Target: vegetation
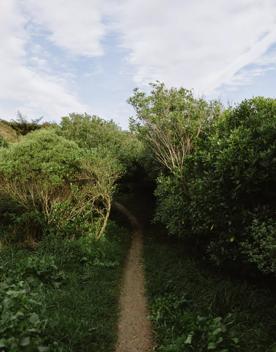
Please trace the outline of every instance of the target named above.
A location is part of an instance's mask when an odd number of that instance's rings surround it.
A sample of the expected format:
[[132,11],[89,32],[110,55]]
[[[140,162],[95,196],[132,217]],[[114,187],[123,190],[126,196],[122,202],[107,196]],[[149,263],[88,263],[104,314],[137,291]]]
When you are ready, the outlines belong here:
[[160,163],[155,194],[157,198],[157,207],[155,219],[165,225],[171,235],[185,238],[194,245],[216,265],[251,271],[256,270],[275,273],[276,228],[273,219],[275,206],[276,156],[276,131],[275,127],[276,101],[272,99],[256,98],[242,102],[239,106],[223,111],[217,103],[208,103],[193,97],[191,93],[181,88],[168,90],[161,84],[157,84],[149,96],[137,90],[131,100],[137,112],[137,117],[132,122],[141,137],[153,151],[152,157]]
[[111,208],[111,199],[115,181],[120,176],[120,168],[111,157],[79,148],[75,143],[57,135],[54,130],[41,130],[27,135],[18,143],[11,146],[2,152],[0,158],[0,190],[4,195],[9,197],[21,207],[21,213],[17,220],[22,228],[23,222],[26,229],[25,233],[29,240],[35,240],[42,231],[57,231],[64,234],[76,235],[76,233],[94,231],[97,238],[103,234]]
[[173,242],[161,236],[155,235],[161,231],[153,226],[148,232],[145,245],[145,265],[152,322],[156,333],[157,351],[163,352],[210,351],[222,352],[231,351],[247,352],[251,351],[262,352],[274,352],[276,347],[275,324],[276,305],[275,296],[271,290],[243,280],[210,270],[202,260],[195,255],[191,256],[193,248],[185,248],[179,240]]
[[276,100],[260,97],[243,101],[239,105],[225,109],[219,102],[196,98],[191,91],[181,88],[167,89],[163,83],[153,83],[150,94],[136,89],[129,101],[136,113],[130,120],[130,131],[123,131],[112,121],[106,121],[96,116],[73,114],[63,117],[60,124],[41,123],[40,119],[29,121],[20,114],[16,121],[0,121],[0,347],[0,351],[108,351],[113,349],[116,336],[117,308],[121,269],[128,243],[125,229],[118,225],[118,215],[114,212],[115,223],[110,220],[113,200],[132,198],[130,207],[146,214],[145,207],[155,202],[154,222],[161,224],[169,236],[158,237],[159,227],[154,225],[151,236],[147,239],[145,256],[151,313],[157,336],[157,350],[165,352],[196,351],[275,351],[275,309],[276,239],[275,209],[276,153]]
[[128,245],[128,236],[127,231],[110,222],[105,239],[96,241],[88,237],[83,237],[72,240],[51,236],[44,238],[39,244],[35,251],[19,248],[7,247],[1,250],[0,265],[0,351],[37,351],[41,352],[50,351],[56,352],[83,351],[112,351],[116,339],[117,305],[122,264]]

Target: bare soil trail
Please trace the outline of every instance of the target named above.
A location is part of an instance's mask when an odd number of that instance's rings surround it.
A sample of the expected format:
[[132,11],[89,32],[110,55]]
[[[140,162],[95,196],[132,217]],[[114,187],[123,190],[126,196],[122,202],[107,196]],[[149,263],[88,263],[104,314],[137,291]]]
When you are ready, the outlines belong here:
[[145,295],[143,261],[142,262],[143,239],[143,233],[138,221],[123,205],[116,203],[115,205],[118,210],[126,216],[127,216],[133,227],[133,235],[131,247],[129,251],[124,272],[120,301],[120,314],[118,328],[118,339],[116,347],[116,352],[148,352],[153,350],[153,342],[151,324],[148,316],[147,303]]

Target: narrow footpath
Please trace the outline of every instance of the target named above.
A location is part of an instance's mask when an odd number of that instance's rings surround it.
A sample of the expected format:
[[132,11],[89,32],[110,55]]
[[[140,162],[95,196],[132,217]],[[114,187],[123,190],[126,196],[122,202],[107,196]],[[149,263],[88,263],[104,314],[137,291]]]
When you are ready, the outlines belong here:
[[116,203],[116,208],[121,212],[127,216],[133,227],[133,235],[131,247],[129,251],[124,272],[123,281],[120,299],[120,314],[118,328],[118,339],[116,347],[116,352],[148,352],[153,350],[153,342],[151,324],[148,317],[149,313],[147,309],[147,303],[145,295],[143,262],[142,258],[143,242],[143,233],[138,221],[123,205]]

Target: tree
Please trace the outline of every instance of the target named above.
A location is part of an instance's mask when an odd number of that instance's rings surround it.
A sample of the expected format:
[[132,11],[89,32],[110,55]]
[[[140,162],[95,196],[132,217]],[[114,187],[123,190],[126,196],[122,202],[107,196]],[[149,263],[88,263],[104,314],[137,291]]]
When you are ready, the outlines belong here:
[[176,88],[167,89],[163,83],[158,82],[151,84],[153,89],[149,95],[137,89],[134,90],[134,95],[129,99],[129,103],[134,107],[136,113],[136,117],[131,119],[131,129],[138,132],[138,134],[151,150],[155,158],[160,164],[162,168],[168,171],[172,174],[180,176],[184,180],[184,184],[187,189],[187,182],[185,182],[184,167],[186,157],[191,154],[196,144],[197,138],[201,135],[208,124],[221,113],[221,105],[217,102],[208,102],[203,99],[197,99],[193,96],[192,92],[183,88],[176,89]]

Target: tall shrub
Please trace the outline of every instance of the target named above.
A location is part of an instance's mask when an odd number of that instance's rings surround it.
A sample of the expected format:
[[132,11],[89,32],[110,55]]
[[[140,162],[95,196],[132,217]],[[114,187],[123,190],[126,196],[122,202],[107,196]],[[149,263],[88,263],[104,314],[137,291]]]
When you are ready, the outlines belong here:
[[104,230],[110,210],[112,194],[115,186],[115,182],[120,174],[120,168],[112,157],[80,148],[74,142],[57,135],[54,130],[41,130],[29,134],[18,143],[12,145],[0,153],[0,192],[18,203],[23,209],[22,217],[27,228],[28,236],[37,237],[36,231],[32,232],[32,228],[40,227],[53,228],[61,232],[69,231],[74,232],[83,228],[86,223],[88,227],[94,226],[97,238],[101,236]]

